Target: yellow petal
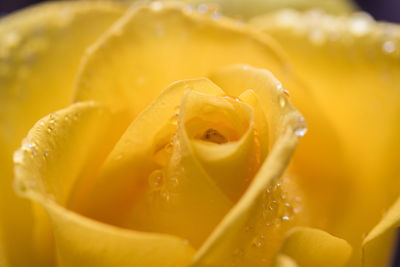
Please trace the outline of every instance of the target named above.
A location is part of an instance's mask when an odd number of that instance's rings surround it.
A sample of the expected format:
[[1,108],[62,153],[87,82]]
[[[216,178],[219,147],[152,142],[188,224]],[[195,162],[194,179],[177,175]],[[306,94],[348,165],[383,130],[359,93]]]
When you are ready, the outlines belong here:
[[210,72],[228,64],[241,63],[247,63],[268,68],[279,77],[287,75],[283,56],[279,49],[270,38],[262,36],[243,25],[226,18],[215,20],[198,12],[188,12],[183,5],[155,2],[149,6],[133,7],[107,34],[87,51],[77,79],[75,100],[97,100],[110,106],[114,109],[129,109],[132,119],[158,95],[160,91],[176,80],[203,77]]
[[279,254],[275,260],[273,267],[298,267],[298,265],[289,257],[285,255],[281,254]]
[[260,100],[270,127],[270,139],[271,149],[266,159],[262,164],[259,171],[243,196],[235,206],[225,217],[197,253],[193,262],[192,266],[220,266],[224,264],[237,264],[241,266],[257,266],[261,264],[269,264],[277,251],[284,234],[291,226],[299,223],[297,213],[295,200],[297,196],[286,183],[283,183],[281,177],[288,163],[299,138],[305,132],[305,125],[304,120],[299,113],[295,110],[279,87],[279,82],[267,71],[250,67],[234,66],[221,71],[210,77],[230,95],[235,96],[250,88],[256,93]]
[[[332,233],[349,241],[355,248],[353,263],[359,265],[360,257],[359,253],[363,234],[369,231],[377,222],[381,213],[398,197],[400,185],[398,163],[400,143],[398,139],[399,131],[400,70],[399,59],[400,31],[398,25],[375,22],[368,14],[356,13],[349,17],[336,17],[314,13],[300,13],[293,11],[280,13],[253,20],[254,25],[277,39],[286,50],[299,75],[319,105],[317,112],[308,112],[310,104],[306,99],[295,98],[297,92],[293,91],[293,103],[305,114],[311,127],[317,120],[320,113],[326,115],[326,121],[333,126],[320,133],[320,138],[328,145],[318,147],[312,139],[307,140],[299,146],[293,164],[296,171],[302,178],[305,190],[312,192],[324,192],[332,197],[331,202],[342,203],[336,207],[325,205],[327,211],[325,227]],[[326,202],[321,195],[314,194],[314,203]],[[336,143],[336,149],[329,144]]]
[[39,266],[45,266],[47,259],[36,259],[42,253],[25,241],[31,239],[32,214],[29,202],[16,196],[12,188],[12,153],[20,144],[21,140],[32,125],[41,117],[56,109],[64,107],[71,102],[73,80],[81,57],[85,48],[91,43],[123,13],[124,7],[116,4],[98,3],[53,3],[43,4],[0,18],[0,85],[1,89],[0,106],[0,170],[0,206],[1,228],[5,229],[0,242],[4,244],[5,255],[13,266],[26,266],[34,263],[38,260]]
[[[141,266],[158,266],[162,264],[181,265],[190,260],[193,250],[180,239],[172,236],[140,233],[121,229],[99,223],[75,214],[66,208],[74,186],[81,180],[95,174],[115,143],[115,137],[110,136],[109,129],[114,127],[113,123],[114,119],[103,106],[90,102],[76,104],[41,119],[30,131],[21,148],[14,154],[16,182],[16,189],[22,195],[31,199],[36,203],[41,205],[49,216],[57,251],[58,261],[59,266],[125,266],[131,264],[134,259]],[[37,228],[45,225],[36,225]]]
[[391,263],[394,251],[395,239],[397,233],[400,226],[400,197],[392,206],[385,215],[382,219],[371,231],[366,237],[363,242],[363,267],[383,266],[387,266]]
[[102,168],[100,175],[94,183],[92,193],[82,202],[89,203],[89,207],[81,212],[100,220],[132,229],[146,231],[168,233],[178,235],[188,240],[195,246],[199,246],[232,205],[228,198],[224,195],[203,169],[192,152],[188,138],[178,122],[179,106],[186,91],[191,90],[214,95],[225,94],[222,90],[206,79],[176,81],[158,96],[134,121],[128,128],[115,147]]
[[344,240],[333,236],[321,230],[310,228],[299,228],[295,228],[290,231],[283,243],[280,252],[292,258],[299,266],[316,267],[322,266],[331,267],[345,267],[350,257],[352,250],[351,246]]

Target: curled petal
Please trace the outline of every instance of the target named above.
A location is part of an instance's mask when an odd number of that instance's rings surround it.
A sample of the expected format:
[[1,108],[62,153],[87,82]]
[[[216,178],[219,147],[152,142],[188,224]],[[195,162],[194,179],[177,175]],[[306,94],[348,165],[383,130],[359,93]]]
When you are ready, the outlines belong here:
[[352,252],[351,246],[344,240],[333,236],[323,231],[317,229],[300,227],[293,229],[289,232],[282,245],[280,252],[292,258],[299,266],[316,267],[320,266],[335,267],[344,267],[346,266]]
[[[116,127],[113,116],[101,105],[91,102],[85,102],[72,105],[66,109],[57,112],[42,119],[31,129],[20,150],[15,153],[14,157],[16,178],[15,183],[16,189],[21,195],[29,198],[42,207],[46,212],[36,212],[36,221],[42,224],[36,224],[37,231],[49,232],[52,228],[57,250],[58,262],[60,266],[125,266],[130,264],[134,258],[142,266],[160,266],[161,264],[182,265],[190,259],[193,252],[192,248],[176,237],[167,235],[141,233],[120,229],[85,218],[67,209],[75,187],[81,179],[90,179],[90,175],[95,175],[113,146],[116,138],[108,130]],[[45,229],[47,222],[51,225],[51,229]],[[157,253],[157,258],[152,254]]]
[[[271,262],[277,250],[285,232],[300,221],[302,216],[297,216],[291,208],[296,195],[282,183],[281,177],[288,163],[299,138],[304,132],[299,133],[299,130],[305,131],[305,123],[303,118],[292,106],[280,88],[277,80],[267,71],[247,66],[232,66],[211,75],[212,80],[222,87],[230,95],[238,95],[250,88],[256,93],[260,100],[270,127],[269,133],[271,149],[267,157],[261,166],[253,181],[237,204],[229,212],[196,254],[192,266],[219,266],[224,263],[230,262],[234,264],[245,265],[254,265]],[[284,105],[280,104],[284,101]]]

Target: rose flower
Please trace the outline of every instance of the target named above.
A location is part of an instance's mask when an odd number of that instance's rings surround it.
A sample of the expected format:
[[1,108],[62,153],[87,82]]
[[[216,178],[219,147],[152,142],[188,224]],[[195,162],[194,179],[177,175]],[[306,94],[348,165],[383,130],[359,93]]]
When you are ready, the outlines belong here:
[[[0,116],[1,175],[0,226],[0,266],[296,266],[303,267],[326,266],[384,266],[392,262],[396,229],[400,224],[398,151],[400,147],[398,122],[400,93],[399,30],[396,25],[378,23],[363,13],[337,17],[318,12],[281,11],[253,17],[246,23],[223,16],[210,5],[193,6],[167,2],[127,5],[101,2],[67,2],[40,5],[9,16],[0,21],[0,84],[2,90]],[[11,187],[14,167],[14,191]]]

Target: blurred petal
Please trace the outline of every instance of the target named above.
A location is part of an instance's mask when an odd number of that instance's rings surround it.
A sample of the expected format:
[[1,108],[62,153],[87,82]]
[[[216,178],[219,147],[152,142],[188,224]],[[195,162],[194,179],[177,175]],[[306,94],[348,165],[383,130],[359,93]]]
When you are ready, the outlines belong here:
[[1,164],[0,173],[0,223],[3,233],[0,243],[4,243],[5,256],[12,266],[22,266],[33,265],[45,266],[50,259],[38,259],[42,253],[30,242],[32,234],[32,214],[30,204],[25,200],[16,197],[12,189],[12,152],[20,146],[20,141],[32,125],[41,117],[70,103],[72,96],[72,84],[81,57],[85,48],[91,43],[123,13],[124,7],[120,5],[107,3],[79,3],[67,2],[65,3],[47,3],[23,10],[0,19],[0,107],[0,160]]
[[230,95],[234,96],[250,88],[257,94],[264,109],[270,128],[269,132],[271,149],[266,159],[262,164],[259,171],[243,196],[235,206],[229,212],[196,254],[192,266],[220,266],[234,264],[241,266],[255,266],[263,264],[270,264],[275,254],[278,250],[285,233],[291,227],[301,222],[302,216],[295,200],[298,196],[286,179],[281,178],[299,138],[305,132],[305,122],[299,113],[295,110],[279,87],[279,82],[267,71],[251,67],[233,66],[212,75],[212,80],[222,87]]
[[160,91],[176,80],[203,77],[210,72],[228,64],[247,63],[270,69],[278,77],[288,76],[284,57],[279,49],[271,39],[256,33],[244,25],[226,18],[213,19],[198,12],[188,11],[183,5],[155,2],[149,6],[134,7],[100,40],[88,50],[77,80],[75,101],[93,99],[109,105],[113,109],[129,109],[131,120],[158,95]]
[[124,230],[96,222],[73,213],[65,208],[70,194],[79,179],[84,179],[96,173],[115,142],[115,138],[110,138],[110,129],[114,128],[112,123],[113,119],[107,109],[92,102],[76,104],[48,116],[39,121],[30,131],[21,149],[14,154],[16,181],[16,189],[20,194],[33,200],[44,208],[49,216],[57,248],[57,254],[60,266],[128,266],[133,260],[142,266],[157,266],[168,264],[181,266],[190,259],[194,251],[180,239],[172,236],[140,233]]
[[[400,31],[397,25],[376,22],[366,13],[356,13],[349,17],[333,17],[316,12],[300,13],[293,11],[286,11],[252,20],[254,25],[277,39],[285,49],[299,74],[321,108],[320,112],[313,112],[326,114],[327,120],[332,124],[331,131],[336,134],[337,139],[333,139],[327,132],[324,139],[326,146],[320,146],[319,153],[313,152],[318,148],[312,139],[307,140],[299,146],[293,164],[296,171],[302,178],[305,190],[312,192],[323,192],[333,197],[330,202],[342,203],[336,207],[327,205],[325,209],[330,211],[327,215],[325,229],[334,234],[349,241],[355,249],[352,264],[360,265],[360,247],[363,234],[369,231],[378,221],[381,213],[398,197],[400,185],[398,161],[400,148],[399,136],[400,65]],[[293,101],[300,111],[309,109],[309,102],[294,97]],[[311,126],[318,118],[311,112],[304,112]],[[333,158],[329,144],[336,142],[340,150]],[[321,203],[321,194],[314,194],[314,203]]]
[[363,242],[363,267],[386,266],[390,266],[393,250],[395,243],[396,234],[400,226],[400,197],[392,206],[382,219],[371,231],[366,237]]
[[215,5],[225,14],[240,18],[250,18],[254,16],[261,15],[266,13],[273,12],[280,9],[291,8],[299,10],[320,9],[333,14],[351,13],[356,8],[352,0],[267,0],[269,1],[261,0],[212,0],[214,1],[206,0],[182,0],[189,3],[199,4],[198,8],[204,12],[203,10],[207,10],[207,3],[210,7],[208,8],[212,10]]
[[89,209],[85,212],[96,219],[136,230],[174,234],[186,239],[195,246],[199,246],[230,208],[232,203],[217,186],[204,170],[196,158],[193,152],[183,127],[178,120],[183,108],[182,99],[186,91],[191,90],[213,95],[224,95],[223,91],[207,79],[176,81],[160,94],[134,121],[128,128],[111,153],[101,171],[100,175],[95,182],[92,191],[83,202],[90,205]]
[[299,266],[316,267],[324,266],[329,267],[346,267],[352,251],[351,246],[344,240],[333,236],[321,230],[310,228],[293,228],[288,234],[282,245],[280,252],[292,258]]

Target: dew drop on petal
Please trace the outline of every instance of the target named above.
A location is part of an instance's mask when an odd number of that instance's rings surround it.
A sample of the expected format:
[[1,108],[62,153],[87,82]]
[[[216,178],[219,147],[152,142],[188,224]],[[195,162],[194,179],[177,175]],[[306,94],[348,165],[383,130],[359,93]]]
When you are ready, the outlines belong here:
[[204,14],[208,12],[208,6],[205,4],[199,4],[198,8],[198,12],[202,14]]
[[286,98],[284,96],[280,96],[279,99],[279,105],[282,107],[280,108],[284,108],[286,105]]
[[387,41],[382,44],[382,49],[385,54],[389,54],[394,52],[396,49],[395,45],[393,41]]
[[195,10],[195,6],[191,4],[186,5],[183,9],[183,12],[186,14],[190,14],[194,12]]
[[162,3],[158,1],[155,1],[150,4],[150,8],[154,11],[159,11],[163,8],[163,4]]
[[149,184],[152,189],[158,189],[162,186],[164,178],[164,174],[162,170],[154,170],[149,176],[148,180]]
[[350,32],[357,36],[361,36],[366,34],[371,30],[371,26],[373,22],[373,18],[369,15],[365,13],[356,13],[350,18],[349,25]]

